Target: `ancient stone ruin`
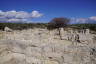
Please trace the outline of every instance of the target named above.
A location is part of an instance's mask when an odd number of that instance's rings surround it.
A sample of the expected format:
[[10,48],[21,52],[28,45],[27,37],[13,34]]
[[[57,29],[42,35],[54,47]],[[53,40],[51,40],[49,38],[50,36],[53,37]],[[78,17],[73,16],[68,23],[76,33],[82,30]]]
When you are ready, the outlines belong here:
[[[54,30],[50,31],[46,29],[36,28],[33,29],[21,30],[15,30],[11,32],[8,32],[11,30],[0,31],[0,60],[0,64],[96,64],[96,40],[95,38],[96,34],[91,34],[89,29],[80,30],[74,29],[67,29],[61,28],[60,31],[60,35],[57,33],[59,33],[58,30]],[[61,35],[62,39],[61,41],[60,37]],[[2,34],[3,36],[2,38],[1,36]]]

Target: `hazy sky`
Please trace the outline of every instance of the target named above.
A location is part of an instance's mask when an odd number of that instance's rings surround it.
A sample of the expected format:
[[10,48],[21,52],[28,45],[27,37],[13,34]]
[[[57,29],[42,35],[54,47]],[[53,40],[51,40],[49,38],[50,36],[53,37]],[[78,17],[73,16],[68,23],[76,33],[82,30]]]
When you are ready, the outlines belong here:
[[96,16],[96,0],[0,0],[0,10],[2,10],[4,12],[13,10],[18,11],[24,11],[30,13],[35,10],[36,11],[37,11],[43,14],[43,16],[39,18],[33,19],[31,20],[34,21],[39,21],[46,22],[51,20],[52,18],[57,17],[61,17],[76,18],[85,18],[93,16]]

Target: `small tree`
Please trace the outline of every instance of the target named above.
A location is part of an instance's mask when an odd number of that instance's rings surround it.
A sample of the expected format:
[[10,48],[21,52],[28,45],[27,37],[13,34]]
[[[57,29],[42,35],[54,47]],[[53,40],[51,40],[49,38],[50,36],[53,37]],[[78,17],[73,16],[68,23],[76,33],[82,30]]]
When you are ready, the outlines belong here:
[[56,18],[52,19],[49,23],[48,28],[50,30],[54,29],[58,29],[60,37],[61,40],[62,38],[61,39],[60,28],[62,27],[66,27],[69,22],[69,19],[65,18]]

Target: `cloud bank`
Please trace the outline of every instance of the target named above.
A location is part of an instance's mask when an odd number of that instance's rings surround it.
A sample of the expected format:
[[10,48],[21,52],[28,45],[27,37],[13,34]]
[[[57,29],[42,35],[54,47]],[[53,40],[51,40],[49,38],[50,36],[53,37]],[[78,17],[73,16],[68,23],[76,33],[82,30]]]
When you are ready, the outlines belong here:
[[0,10],[0,22],[25,22],[29,20],[27,19],[38,18],[42,16],[44,15],[38,11],[33,11],[30,13],[23,11],[17,11],[13,10],[11,11],[7,11],[5,12]]
[[[38,11],[35,10],[30,13],[25,11],[14,11],[16,10],[7,11],[5,12],[0,10],[0,22],[9,22],[13,23],[11,22],[16,23],[24,23],[22,22],[27,23],[32,22],[32,20],[30,20],[30,19],[42,17],[44,15]],[[72,18],[70,22],[70,24],[76,24],[89,23],[96,23],[96,16],[91,16],[93,17],[85,18]]]
[[96,25],[96,16],[91,16],[93,17],[85,18],[72,18],[70,22],[72,24],[81,24],[86,23],[90,23],[94,24],[95,23]]

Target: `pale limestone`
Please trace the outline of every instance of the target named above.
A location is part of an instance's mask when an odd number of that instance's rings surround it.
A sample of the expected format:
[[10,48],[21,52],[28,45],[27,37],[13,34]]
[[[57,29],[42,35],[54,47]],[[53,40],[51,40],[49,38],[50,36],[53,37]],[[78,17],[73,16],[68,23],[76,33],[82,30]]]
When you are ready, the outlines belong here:
[[[59,31],[58,30],[54,30],[50,31],[46,29],[34,28],[35,29],[30,29],[19,31],[20,30],[15,30],[11,32],[7,32],[3,31],[5,32],[2,31],[3,36],[1,40],[0,41],[0,64],[96,64],[96,40],[94,39],[93,39],[95,35],[96,34],[91,34],[89,31],[89,29],[86,30],[88,31],[84,33],[83,31],[83,34],[81,30],[81,32],[78,32],[78,30],[72,30],[74,29],[68,30],[64,30],[66,29],[61,28],[60,32],[61,34],[62,40],[60,39],[60,35],[58,35]],[[77,33],[79,35],[79,39],[77,39],[81,41],[79,43],[76,38]]]

